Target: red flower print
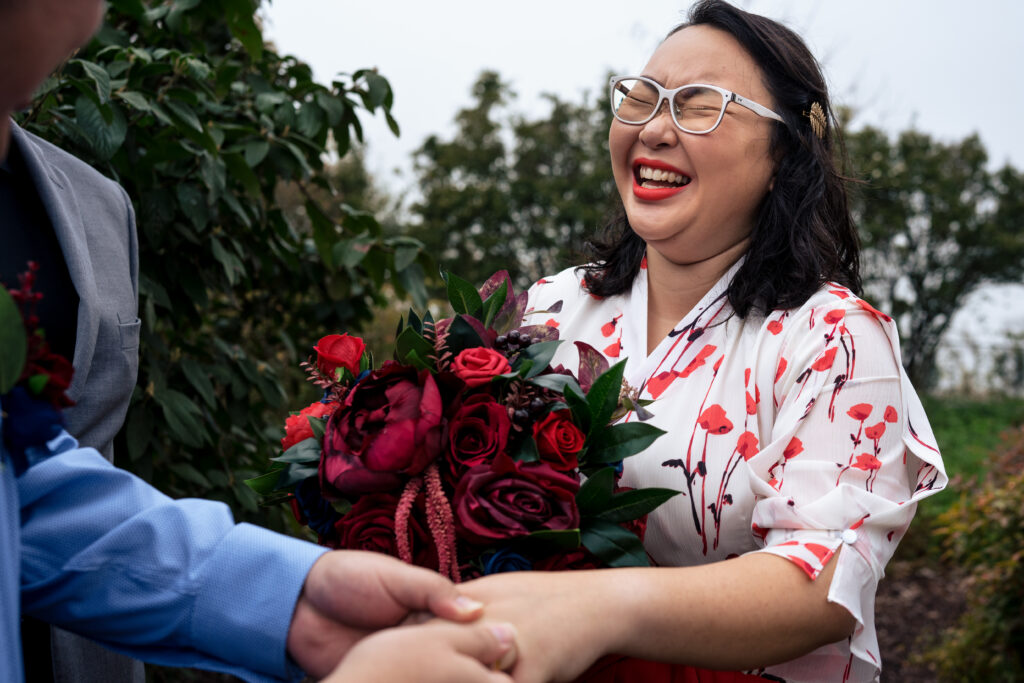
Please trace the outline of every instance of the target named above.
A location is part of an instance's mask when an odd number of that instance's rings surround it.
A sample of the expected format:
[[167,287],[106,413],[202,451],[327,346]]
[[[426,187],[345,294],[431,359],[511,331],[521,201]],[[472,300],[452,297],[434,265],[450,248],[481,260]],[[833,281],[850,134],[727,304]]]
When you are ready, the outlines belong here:
[[766,537],[769,532],[769,529],[762,528],[755,523],[751,523],[751,530],[754,536],[760,538],[763,543],[766,539]]
[[852,418],[859,421],[865,421],[870,415],[873,408],[870,404],[864,403],[854,404],[848,411],[847,414]]
[[885,431],[886,427],[885,422],[880,422],[875,425],[867,427],[865,430],[865,435],[870,439],[876,440],[881,438]]
[[559,327],[559,323],[553,318],[551,318],[544,324],[549,327],[557,328]]
[[864,310],[887,322],[892,320],[889,316],[876,309],[865,301],[857,298],[856,304]]
[[778,335],[783,329],[782,325],[779,321],[773,320],[767,324],[767,329],[770,333],[774,335]]
[[536,285],[548,284],[552,281],[550,281],[544,278],[542,278],[535,282]]
[[805,543],[804,547],[815,555],[823,565],[827,563],[834,553],[834,551],[825,546],[814,543]]
[[679,377],[686,378],[697,369],[705,364],[707,358],[714,353],[717,347],[709,344],[704,346],[698,353],[696,357],[690,362],[682,372],[678,374]]
[[622,317],[622,314],[614,317],[611,321],[606,323],[602,326],[601,331],[602,335],[606,337],[610,337],[615,332],[618,320]]
[[835,295],[841,299],[845,299],[849,297],[850,293],[844,290],[829,290],[829,293]]
[[788,364],[786,358],[781,358],[778,366],[774,381],[777,383],[784,373],[786,369]]
[[828,312],[824,317],[824,321],[828,324],[836,324],[845,317],[845,311],[841,309],[835,309]]
[[820,372],[828,370],[832,367],[837,351],[837,347],[833,347],[826,350],[823,355],[816,360],[811,367],[812,370]]
[[791,555],[785,556],[804,571],[810,579],[815,579],[819,575],[819,570],[810,565],[810,564],[801,558]]
[[640,267],[642,269],[647,269],[647,258],[646,254],[645,254],[642,259]]
[[613,357],[619,357],[621,350],[621,340],[617,340],[617,341],[610,345],[605,348],[603,352],[606,356]]
[[884,414],[884,420],[887,422],[894,423],[898,420],[897,412],[894,407],[890,405],[886,407]]
[[649,379],[647,383],[647,391],[653,399],[657,399],[677,377],[677,373],[666,371],[659,374]]
[[732,422],[728,419],[724,410],[719,404],[714,404],[703,411],[698,420],[699,425],[710,433],[725,434],[732,430],[733,426]]
[[867,453],[859,454],[852,466],[855,468],[867,471],[876,470],[881,467],[880,461],[873,455]]
[[758,451],[759,446],[757,437],[751,431],[745,431],[739,438],[737,445],[737,450],[744,459],[748,460],[754,456]]
[[756,412],[756,403],[754,398],[749,391],[746,394],[746,411],[748,415],[754,415]]
[[784,456],[785,460],[788,460],[803,452],[803,445],[801,440],[797,437],[793,437],[784,450]]

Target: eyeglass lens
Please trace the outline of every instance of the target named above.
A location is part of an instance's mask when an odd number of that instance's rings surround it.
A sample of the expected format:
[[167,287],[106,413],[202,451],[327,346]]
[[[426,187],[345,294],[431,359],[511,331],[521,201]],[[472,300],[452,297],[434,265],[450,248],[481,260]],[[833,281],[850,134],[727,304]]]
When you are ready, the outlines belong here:
[[[672,114],[680,126],[692,132],[706,132],[715,126],[724,105],[724,96],[716,90],[697,86],[685,88],[676,93],[671,103]],[[640,123],[650,117],[659,99],[658,90],[651,84],[641,79],[625,79],[616,83],[612,91],[612,105],[614,113],[622,120],[629,123]]]

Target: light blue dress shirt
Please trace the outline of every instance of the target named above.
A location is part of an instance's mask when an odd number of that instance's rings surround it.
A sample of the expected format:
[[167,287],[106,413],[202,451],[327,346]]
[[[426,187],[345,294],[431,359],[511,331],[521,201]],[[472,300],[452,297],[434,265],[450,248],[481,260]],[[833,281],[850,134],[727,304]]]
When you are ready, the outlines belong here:
[[18,616],[22,612],[88,636],[115,650],[161,665],[194,667],[230,673],[250,681],[272,681],[302,678],[284,651],[291,616],[307,573],[325,549],[248,524],[235,524],[226,504],[194,499],[172,500],[125,470],[115,468],[93,449],[81,448],[66,431],[46,445],[52,456],[39,458],[18,478],[6,451],[0,463],[0,681],[19,681],[23,679]]

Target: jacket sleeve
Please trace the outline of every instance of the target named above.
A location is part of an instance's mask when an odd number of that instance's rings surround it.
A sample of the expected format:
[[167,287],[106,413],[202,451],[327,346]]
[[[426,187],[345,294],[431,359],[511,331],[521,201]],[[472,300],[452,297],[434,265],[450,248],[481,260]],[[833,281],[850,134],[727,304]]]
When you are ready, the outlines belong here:
[[21,591],[23,612],[97,640],[111,648],[153,663],[202,668],[230,673],[248,680],[281,680],[300,675],[287,658],[285,646],[292,613],[308,571],[325,549],[247,524],[235,524],[226,504],[194,499],[172,500],[125,470],[115,468],[93,449],[82,448],[65,432],[47,445],[55,454],[36,463],[17,479],[21,518]]

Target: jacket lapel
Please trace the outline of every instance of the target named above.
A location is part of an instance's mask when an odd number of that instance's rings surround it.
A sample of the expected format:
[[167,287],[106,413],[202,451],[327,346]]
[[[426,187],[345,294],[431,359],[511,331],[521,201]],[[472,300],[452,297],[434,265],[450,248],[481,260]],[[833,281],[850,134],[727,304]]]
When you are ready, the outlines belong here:
[[78,319],[73,363],[75,372],[68,396],[76,402],[82,400],[80,394],[86,381],[94,353],[99,321],[96,309],[97,293],[85,229],[76,196],[66,175],[46,161],[42,149],[17,125],[12,124],[11,131],[14,144],[18,144],[28,171],[53,226],[71,278],[79,297]]

